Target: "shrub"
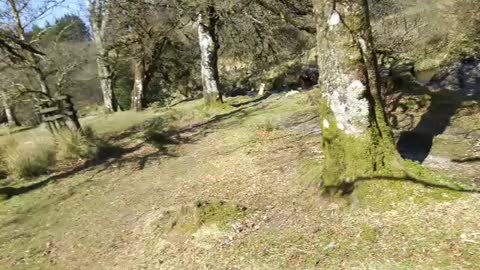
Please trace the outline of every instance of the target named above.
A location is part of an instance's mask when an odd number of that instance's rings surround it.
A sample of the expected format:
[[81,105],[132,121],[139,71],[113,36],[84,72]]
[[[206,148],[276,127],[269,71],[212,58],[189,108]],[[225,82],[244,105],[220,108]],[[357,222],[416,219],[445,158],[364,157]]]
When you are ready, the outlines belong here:
[[96,157],[98,153],[98,147],[95,141],[95,135],[92,129],[87,126],[84,130],[83,134],[75,131],[66,130],[61,132],[55,139],[56,147],[56,152],[57,160],[62,161],[75,161],[85,159],[90,159]]
[[55,159],[55,152],[52,143],[44,139],[37,139],[29,141],[23,143],[19,143],[12,139],[9,143],[4,145],[2,149],[2,159],[8,174],[20,178],[28,178],[38,176],[47,173],[50,166],[54,165]]

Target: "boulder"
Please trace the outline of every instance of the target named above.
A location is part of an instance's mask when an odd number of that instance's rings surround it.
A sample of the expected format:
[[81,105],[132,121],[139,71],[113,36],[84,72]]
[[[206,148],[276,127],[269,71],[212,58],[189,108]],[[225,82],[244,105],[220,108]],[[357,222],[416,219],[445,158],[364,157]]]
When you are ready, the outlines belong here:
[[456,94],[456,96],[461,97],[466,100],[480,100],[480,59],[476,58],[467,58],[448,66],[434,76],[428,84],[431,88],[446,90]]

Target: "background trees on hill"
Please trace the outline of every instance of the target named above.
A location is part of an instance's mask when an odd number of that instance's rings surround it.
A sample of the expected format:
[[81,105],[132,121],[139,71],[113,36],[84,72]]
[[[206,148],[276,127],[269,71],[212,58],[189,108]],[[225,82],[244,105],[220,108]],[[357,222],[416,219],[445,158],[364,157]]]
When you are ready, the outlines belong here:
[[86,24],[79,16],[71,14],[67,14],[57,19],[56,19],[52,25],[48,25],[44,27],[40,27],[37,25],[33,25],[31,31],[27,34],[32,38],[41,36],[42,41],[70,42],[88,42],[90,39],[90,32],[88,27]]

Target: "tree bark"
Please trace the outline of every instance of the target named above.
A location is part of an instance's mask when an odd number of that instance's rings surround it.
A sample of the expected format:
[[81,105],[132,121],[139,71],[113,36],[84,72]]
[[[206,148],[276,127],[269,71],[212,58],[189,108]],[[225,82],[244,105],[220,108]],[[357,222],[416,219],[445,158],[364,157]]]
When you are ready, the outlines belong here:
[[104,105],[108,111],[113,112],[117,111],[118,107],[117,101],[113,89],[113,81],[114,75],[112,66],[108,60],[108,51],[105,47],[105,35],[107,24],[109,20],[110,11],[107,0],[88,0],[89,6],[90,19],[92,27],[93,36],[97,52],[97,66],[101,89],[103,95]]
[[134,83],[132,92],[131,97],[131,110],[140,111],[144,110],[145,102],[145,93],[146,89],[145,89],[148,85],[146,75],[146,71],[145,62],[143,59],[139,61],[135,61],[134,66]]
[[101,89],[103,96],[104,101],[104,105],[108,111],[113,112],[117,111],[118,107],[115,95],[113,89],[113,72],[111,66],[105,61],[104,57],[97,56],[97,65],[100,82]]
[[324,190],[332,192],[345,191],[357,180],[363,177],[369,177],[383,173],[393,168],[398,160],[398,154],[395,147],[391,130],[386,121],[382,101],[379,94],[379,78],[376,57],[374,52],[367,0],[334,1],[330,0],[314,0],[315,9],[317,17],[317,46],[319,54],[318,60],[320,77],[319,81],[322,93],[321,106],[321,119],[322,123],[323,147],[325,158],[322,183]]
[[204,99],[206,104],[209,105],[219,102],[223,103],[222,93],[220,87],[218,65],[218,52],[219,46],[218,37],[216,31],[216,27],[218,20],[218,16],[214,7],[212,6],[208,6],[206,14],[206,19],[203,14],[200,14],[198,20],[198,26],[199,42],[201,53],[201,70],[203,90]]
[[2,91],[1,92],[2,104],[7,118],[8,126],[14,127],[12,126],[18,126],[18,122],[15,117],[13,110],[8,101],[8,98],[6,93]]

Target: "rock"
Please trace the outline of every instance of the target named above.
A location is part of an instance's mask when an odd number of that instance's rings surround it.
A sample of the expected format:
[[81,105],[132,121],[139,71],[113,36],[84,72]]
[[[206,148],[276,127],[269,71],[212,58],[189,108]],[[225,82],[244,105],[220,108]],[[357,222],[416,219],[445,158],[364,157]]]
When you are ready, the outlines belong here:
[[289,91],[286,95],[286,97],[294,96],[300,93],[299,91],[293,90],[291,91]]
[[476,58],[467,58],[445,68],[434,76],[427,85],[435,89],[443,89],[452,92],[456,92],[459,96],[466,100],[480,100],[480,59]]
[[265,91],[266,85],[265,83],[261,83],[258,90],[258,96],[263,96],[265,95]]
[[242,86],[238,86],[240,87],[235,87],[229,92],[227,94],[228,98],[229,97],[246,96],[249,95],[250,91],[250,89],[246,87]]

